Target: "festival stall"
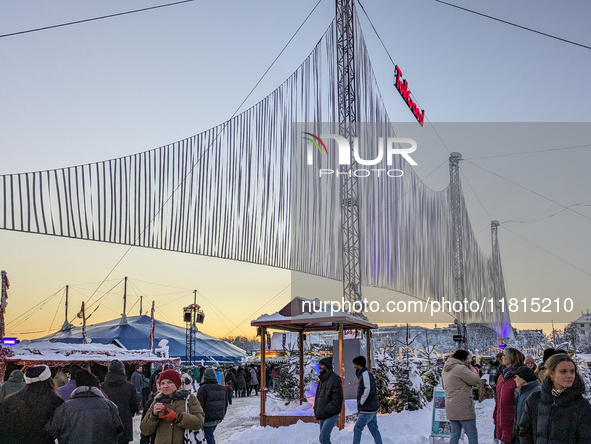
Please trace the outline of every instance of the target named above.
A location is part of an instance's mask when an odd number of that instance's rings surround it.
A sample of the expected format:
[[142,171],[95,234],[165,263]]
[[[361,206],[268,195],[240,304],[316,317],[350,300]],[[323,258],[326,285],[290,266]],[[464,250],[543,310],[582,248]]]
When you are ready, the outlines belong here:
[[180,358],[167,358],[159,357],[148,350],[128,350],[112,344],[81,344],[38,342],[23,341],[16,345],[10,346],[0,346],[0,380],[3,379],[6,368],[9,363],[22,366],[46,365],[50,367],[65,366],[75,363],[92,364],[98,364],[107,367],[111,361],[118,360],[128,364],[140,364],[155,363],[180,365]]
[[[371,369],[371,348],[370,331],[379,327],[375,324],[371,323],[360,316],[356,316],[343,311],[333,313],[320,310],[319,301],[311,301],[297,296],[281,310],[271,315],[267,314],[261,316],[255,320],[251,321],[251,326],[257,327],[257,333],[260,337],[261,347],[261,396],[260,425],[273,427],[288,426],[299,421],[308,422],[317,422],[308,406],[303,406],[290,412],[283,412],[271,415],[266,413],[266,399],[268,390],[264,388],[264,378],[266,367],[266,358],[268,334],[269,329],[298,332],[299,369],[300,406],[304,403],[304,337],[307,332],[336,331],[338,335],[338,363],[333,363],[335,373],[341,375],[341,380],[345,374],[343,357],[344,353],[344,334],[345,330],[354,331],[360,331],[366,339],[366,348],[368,369]],[[341,414],[336,424],[340,429],[344,428],[347,409],[346,403],[344,398]]]

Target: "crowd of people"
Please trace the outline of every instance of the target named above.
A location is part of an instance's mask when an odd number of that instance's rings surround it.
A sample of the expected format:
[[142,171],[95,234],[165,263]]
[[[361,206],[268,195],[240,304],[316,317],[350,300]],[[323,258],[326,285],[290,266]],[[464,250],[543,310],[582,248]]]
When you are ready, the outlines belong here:
[[[518,349],[507,347],[488,367],[489,383],[494,389],[495,406],[493,414],[495,444],[568,444],[591,443],[591,404],[583,396],[585,389],[584,383],[577,370],[577,364],[566,351],[550,349],[544,351],[542,362],[537,367],[533,356],[524,356]],[[451,435],[450,444],[457,444],[463,428],[470,444],[478,444],[478,436],[472,389],[482,383],[480,371],[471,359],[470,352],[466,350],[458,350],[443,364],[442,383],[445,393],[445,407],[447,420],[451,422]]]
[[[128,379],[125,364],[115,359],[109,365],[105,374],[75,365],[69,367],[69,379],[62,368],[52,370],[43,365],[14,370],[0,388],[0,444],[53,443],[57,439],[60,444],[123,444],[133,441],[133,417],[141,412],[140,442],[144,444],[178,444],[204,442],[215,444],[214,431],[225,416],[233,397],[257,396],[262,383],[269,389],[282,371],[275,365],[269,365],[261,378],[260,365],[207,368],[201,365],[178,372],[169,365],[156,367],[150,378],[146,377],[142,366],[137,364]],[[495,404],[492,420],[494,424],[494,440],[496,444],[568,444],[591,443],[591,404],[583,397],[585,386],[574,361],[565,350],[546,349],[538,366],[533,356],[525,356],[517,349],[508,347],[483,369],[473,360],[469,351],[459,349],[444,362],[442,372],[446,416],[451,425],[450,444],[457,444],[463,429],[470,444],[478,443],[473,391],[483,382],[482,373],[488,374],[488,383],[493,389]],[[320,427],[319,440],[321,444],[328,444],[343,406],[343,386],[341,378],[334,372],[331,357],[319,361],[320,374],[313,410]],[[374,376],[368,369],[365,357],[359,356],[351,361],[357,377],[357,418],[353,431],[353,444],[360,444],[363,429],[367,427],[376,444],[382,444],[377,418],[379,403]]]

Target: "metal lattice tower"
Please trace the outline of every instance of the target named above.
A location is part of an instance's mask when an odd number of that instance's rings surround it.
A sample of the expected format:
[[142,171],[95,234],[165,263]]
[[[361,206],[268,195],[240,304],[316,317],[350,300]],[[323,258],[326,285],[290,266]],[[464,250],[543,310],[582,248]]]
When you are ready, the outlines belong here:
[[353,154],[353,139],[355,135],[355,125],[357,120],[355,75],[354,14],[354,0],[336,0],[336,26],[338,101],[339,133],[348,140],[351,148],[351,165],[340,165],[341,191],[342,255],[343,263],[343,288],[345,300],[351,303],[361,299],[361,259],[359,227],[359,219],[358,180],[352,173],[356,168],[357,164]]
[[[459,172],[459,163],[462,159],[461,153],[456,152],[452,152],[449,159],[450,177],[450,189],[451,207],[453,238],[453,277],[455,297],[455,301],[464,302],[464,270],[462,241],[461,190]],[[466,313],[462,309],[457,319],[458,331],[458,335],[463,337],[463,341],[458,341],[458,348],[467,348],[466,333]]]

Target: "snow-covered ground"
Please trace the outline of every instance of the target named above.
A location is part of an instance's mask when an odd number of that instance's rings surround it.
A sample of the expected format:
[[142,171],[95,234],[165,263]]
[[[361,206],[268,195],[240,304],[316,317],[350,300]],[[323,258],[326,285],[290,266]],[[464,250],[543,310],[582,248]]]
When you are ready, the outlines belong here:
[[[226,417],[218,426],[215,433],[217,443],[232,444],[260,444],[264,442],[274,442],[284,444],[314,444],[318,443],[319,428],[317,424],[299,422],[293,426],[276,428],[259,426],[259,396],[253,396],[245,398],[235,399],[233,405],[229,407]],[[384,444],[428,444],[431,425],[431,412],[430,407],[418,411],[397,413],[379,416],[378,423]],[[494,407],[494,400],[487,400],[475,404],[477,416],[477,426],[480,444],[493,444],[493,429],[492,414]],[[353,440],[353,423],[342,430],[334,429],[331,438],[332,444],[350,444]],[[134,425],[134,443],[139,443],[139,416],[135,416]],[[373,443],[373,439],[366,427],[362,437],[362,443]]]

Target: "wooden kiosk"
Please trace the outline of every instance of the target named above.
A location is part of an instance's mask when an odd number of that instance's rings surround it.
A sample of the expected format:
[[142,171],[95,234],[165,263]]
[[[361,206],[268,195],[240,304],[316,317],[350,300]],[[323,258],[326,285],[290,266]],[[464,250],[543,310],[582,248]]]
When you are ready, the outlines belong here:
[[[265,357],[267,333],[268,329],[298,332],[298,341],[300,369],[300,405],[304,396],[303,349],[304,334],[308,332],[338,331],[339,362],[333,368],[339,369],[338,374],[344,375],[343,358],[343,348],[344,330],[355,330],[362,331],[366,338],[370,339],[370,331],[378,326],[369,322],[360,317],[351,315],[345,312],[338,312],[331,316],[330,312],[320,311],[316,302],[297,297],[277,313],[270,315],[264,315],[251,322],[251,326],[260,327],[261,349],[261,398],[260,425],[273,427],[288,426],[300,420],[304,422],[318,422],[314,416],[266,416],[265,407],[267,390],[264,386],[266,371],[266,361]],[[345,427],[345,403],[343,399],[343,405],[340,416],[336,425],[341,429]],[[371,341],[367,340],[366,352],[368,369],[371,369]]]

